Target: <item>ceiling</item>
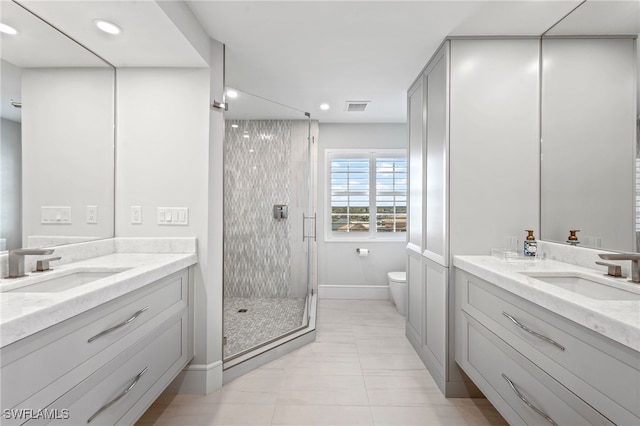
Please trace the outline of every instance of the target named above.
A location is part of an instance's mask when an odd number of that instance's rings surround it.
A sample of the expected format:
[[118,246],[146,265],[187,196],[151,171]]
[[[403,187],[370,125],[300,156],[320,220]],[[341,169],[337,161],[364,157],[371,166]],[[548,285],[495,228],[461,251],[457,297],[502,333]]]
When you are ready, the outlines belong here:
[[[188,2],[141,0],[18,0],[24,5],[117,67],[206,67],[206,55],[194,41],[193,33],[199,31],[226,45],[226,81],[229,86],[311,113],[312,118],[325,122],[406,122],[406,90],[446,36],[539,36],[578,5],[582,0],[440,1],[237,1],[193,0]],[[97,31],[92,21],[97,18],[105,18],[121,26],[125,32],[116,38]],[[639,1],[588,0],[588,3],[601,3],[601,10],[586,17],[596,23],[616,3],[639,5]],[[182,25],[171,17],[176,8],[183,8],[198,25]],[[370,101],[365,112],[345,112],[346,101]],[[64,58],[64,50],[59,43],[43,50]],[[625,12],[629,26],[637,28],[640,22],[637,14]],[[24,54],[22,49],[24,65],[31,58],[43,58],[42,54]],[[0,0],[2,19],[6,16],[7,0]],[[331,105],[328,111],[319,110],[323,101]],[[3,35],[3,59],[7,44]]]
[[[406,90],[447,35],[540,35],[581,2],[577,1],[390,1],[280,1],[188,1],[189,5],[208,34],[226,45],[226,83],[231,86],[311,113],[312,117],[324,122],[406,122]],[[370,101],[365,112],[345,112],[346,101]],[[319,104],[327,102],[331,108],[327,111],[320,110]]]
[[[148,0],[16,0],[22,5],[63,32],[90,49],[116,67],[204,67],[208,65],[180,29],[171,19],[158,1]],[[115,37],[98,30],[92,21],[96,19],[104,19],[115,23],[123,29],[123,33]],[[0,0],[4,10],[9,0]],[[43,42],[50,43],[45,38]]]

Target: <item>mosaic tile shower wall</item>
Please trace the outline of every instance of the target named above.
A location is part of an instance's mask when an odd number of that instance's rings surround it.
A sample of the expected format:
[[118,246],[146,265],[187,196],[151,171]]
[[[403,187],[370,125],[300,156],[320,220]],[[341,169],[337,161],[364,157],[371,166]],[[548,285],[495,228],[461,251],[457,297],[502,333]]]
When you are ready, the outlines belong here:
[[[291,122],[279,120],[228,120],[226,124],[224,172],[224,273],[225,297],[288,298],[291,275],[290,219],[273,219],[273,204],[290,204],[291,146]],[[290,216],[297,213],[289,211]],[[234,129],[231,124],[238,124]]]

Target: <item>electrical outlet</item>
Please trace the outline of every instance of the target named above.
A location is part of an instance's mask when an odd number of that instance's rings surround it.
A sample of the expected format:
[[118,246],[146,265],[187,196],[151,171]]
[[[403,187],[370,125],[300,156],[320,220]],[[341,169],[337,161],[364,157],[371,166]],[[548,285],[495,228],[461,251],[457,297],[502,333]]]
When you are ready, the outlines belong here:
[[130,207],[131,219],[131,224],[142,224],[142,211],[141,206],[132,206]]
[[86,206],[86,220],[88,224],[97,224],[98,222],[98,206],[93,205],[95,206]]

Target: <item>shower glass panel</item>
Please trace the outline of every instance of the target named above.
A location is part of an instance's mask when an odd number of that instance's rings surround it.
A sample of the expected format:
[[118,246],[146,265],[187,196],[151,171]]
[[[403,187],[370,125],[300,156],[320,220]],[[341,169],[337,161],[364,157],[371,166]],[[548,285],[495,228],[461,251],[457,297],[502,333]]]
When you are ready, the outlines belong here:
[[310,178],[310,119],[305,113],[234,89],[228,89],[226,99],[228,109],[225,114],[224,182],[224,360],[228,361],[254,351],[265,345],[305,327],[308,323],[310,303],[310,266],[311,238],[316,224],[309,220],[311,203]]

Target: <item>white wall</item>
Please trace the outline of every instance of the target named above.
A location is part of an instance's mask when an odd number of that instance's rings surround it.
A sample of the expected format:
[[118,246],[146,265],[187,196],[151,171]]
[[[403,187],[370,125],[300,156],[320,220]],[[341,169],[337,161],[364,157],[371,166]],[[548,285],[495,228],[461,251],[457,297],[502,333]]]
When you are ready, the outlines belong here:
[[[208,206],[209,210],[208,231],[208,256],[206,260],[208,267],[208,279],[206,287],[206,306],[196,306],[196,322],[207,328],[201,332],[196,329],[196,339],[201,338],[201,345],[206,345],[207,356],[206,361],[207,380],[206,393],[222,386],[223,292],[223,181],[224,115],[221,109],[210,109],[209,116],[209,141]],[[210,62],[211,67],[209,101],[223,99],[224,89],[224,45],[212,39]]]
[[[0,210],[0,239],[5,239],[6,250],[22,247],[22,166],[21,143],[21,127],[20,123],[2,118],[0,126]],[[0,245],[0,251],[5,249]]]
[[[318,191],[318,221],[317,225],[318,245],[318,289],[320,297],[379,298],[387,298],[387,273],[391,271],[404,271],[406,266],[405,241],[393,242],[373,241],[364,243],[360,242],[326,241],[324,225],[326,212],[326,169],[325,150],[330,149],[406,149],[407,143],[406,124],[321,124],[319,128]],[[372,253],[366,258],[357,256],[356,248],[367,248]]]
[[[104,238],[113,236],[114,160],[113,116],[114,104],[113,90],[114,84],[114,74],[112,68],[23,68],[22,73],[22,125],[23,193],[23,243],[26,247],[26,238],[32,235],[63,236],[80,236]],[[63,225],[41,224],[41,206],[70,206],[72,210],[72,224]],[[88,224],[86,218],[86,205],[98,205],[98,224]]]
[[[179,378],[177,388],[184,392],[206,393],[221,385],[221,335],[222,331],[221,300],[221,278],[217,276],[216,267],[207,268],[213,256],[221,264],[222,257],[217,238],[210,240],[212,211],[217,205],[211,203],[209,172],[215,173],[218,166],[209,164],[210,151],[209,128],[211,115],[216,114],[209,107],[211,75],[222,75],[222,65],[215,68],[170,68],[119,69],[117,73],[118,89],[116,199],[116,237],[149,236],[195,236],[198,240],[198,261],[195,279],[195,357],[187,372]],[[190,223],[186,226],[157,225],[157,207],[188,207]],[[130,206],[142,206],[142,224],[132,224],[130,218]],[[212,373],[215,379],[209,380],[208,373]]]
[[491,248],[504,247],[507,235],[519,237],[521,250],[526,229],[533,229],[539,238],[539,165],[538,73],[539,39],[455,39],[451,41],[450,124],[450,143],[449,255],[489,255]]
[[[209,69],[122,68],[117,71],[118,86],[117,135],[118,141],[117,158],[116,199],[117,203],[116,224],[117,236],[193,236],[206,230],[206,206],[208,138],[208,103]],[[157,207],[189,207],[189,222],[187,226],[157,224]],[[132,224],[130,215],[130,206],[142,206],[142,224]]]

